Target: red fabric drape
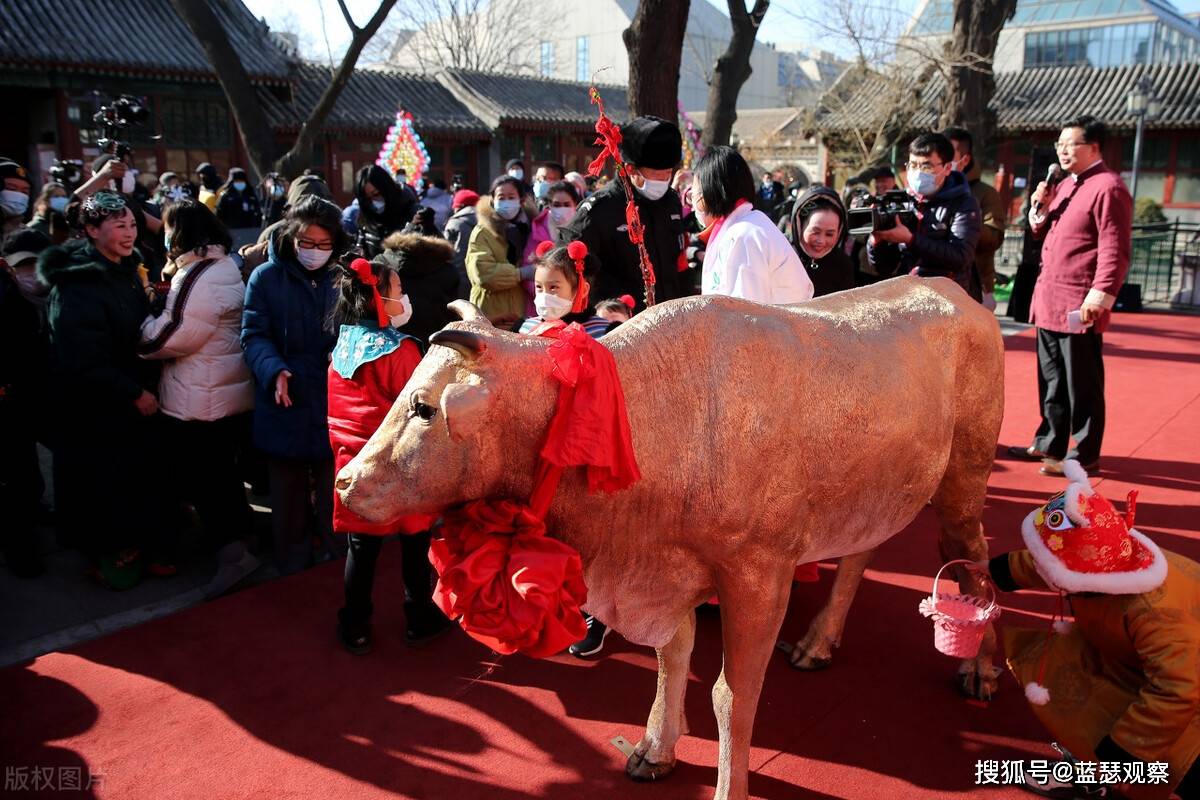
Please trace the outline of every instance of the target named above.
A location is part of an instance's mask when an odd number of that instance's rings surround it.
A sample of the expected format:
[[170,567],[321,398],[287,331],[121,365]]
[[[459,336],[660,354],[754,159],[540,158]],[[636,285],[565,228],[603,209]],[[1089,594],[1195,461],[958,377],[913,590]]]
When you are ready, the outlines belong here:
[[556,340],[548,350],[553,375],[560,383],[556,409],[542,449],[529,503],[506,500],[478,500],[447,514],[440,539],[432,542],[430,557],[440,576],[434,599],[450,618],[457,619],[469,635],[500,653],[522,652],[535,657],[551,656],[587,635],[579,608],[587,600],[581,560],[574,548],[546,536],[544,520],[565,468],[585,466],[589,492],[619,490],[640,479],[618,373],[611,353],[576,324],[559,324],[538,332]]

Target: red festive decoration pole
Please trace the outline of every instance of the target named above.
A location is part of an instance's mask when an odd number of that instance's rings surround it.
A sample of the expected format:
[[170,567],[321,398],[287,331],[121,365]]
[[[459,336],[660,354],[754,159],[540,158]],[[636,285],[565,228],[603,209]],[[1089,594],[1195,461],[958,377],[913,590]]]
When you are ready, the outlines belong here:
[[619,150],[622,138],[620,128],[606,116],[602,99],[597,88],[591,85],[589,92],[591,102],[599,107],[599,116],[595,127],[598,137],[595,143],[603,149],[588,167],[588,173],[598,177],[607,158],[611,157],[616,164],[618,177],[621,181],[627,197],[626,216],[628,237],[637,248],[639,255],[639,264],[643,278],[645,306],[649,307],[655,304],[655,277],[652,264],[644,243],[645,231],[635,201],[635,189],[630,178],[632,168],[622,160]]

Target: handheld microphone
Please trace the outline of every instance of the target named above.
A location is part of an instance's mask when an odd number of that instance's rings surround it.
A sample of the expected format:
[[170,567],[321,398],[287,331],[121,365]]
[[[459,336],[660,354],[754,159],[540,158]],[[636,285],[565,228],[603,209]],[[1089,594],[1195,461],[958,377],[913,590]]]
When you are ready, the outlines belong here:
[[[1045,181],[1048,187],[1053,187],[1065,177],[1066,173],[1056,161],[1048,167]],[[1040,213],[1042,206],[1041,202],[1034,203],[1034,210]]]

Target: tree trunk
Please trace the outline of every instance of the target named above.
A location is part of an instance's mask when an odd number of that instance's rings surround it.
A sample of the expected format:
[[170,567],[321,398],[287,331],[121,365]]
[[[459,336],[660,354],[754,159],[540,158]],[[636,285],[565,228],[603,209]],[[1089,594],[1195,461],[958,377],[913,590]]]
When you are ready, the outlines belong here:
[[363,49],[378,30],[398,0],[383,0],[369,22],[362,29],[355,26],[344,4],[339,0],[343,14],[353,34],[352,39],[340,65],[301,129],[292,147],[275,165],[274,169],[290,179],[308,164],[316,137],[321,133],[328,115],[333,109],[341,93],[352,76],[358,59]]
[[652,115],[674,122],[678,114],[678,89],[683,42],[691,0],[640,0],[636,13],[629,28],[623,31],[622,38],[627,49],[629,60],[628,100],[633,116]]
[[946,46],[948,73],[947,85],[942,97],[938,127],[958,126],[967,129],[972,135],[975,153],[982,154],[993,136],[995,125],[995,113],[988,107],[996,89],[992,66],[1000,31],[1016,10],[1017,0],[954,0],[954,19],[951,39]]
[[702,135],[702,144],[706,147],[729,144],[732,129],[737,117],[736,104],[740,90],[752,73],[750,59],[758,30],[769,6],[769,0],[756,0],[751,11],[747,12],[744,0],[727,0],[732,26],[732,35],[727,49],[717,60],[709,87],[704,129]]
[[236,51],[206,0],[170,0],[176,11],[201,45],[224,91],[252,166],[260,176],[269,171],[274,157],[275,145],[273,133],[257,94]]

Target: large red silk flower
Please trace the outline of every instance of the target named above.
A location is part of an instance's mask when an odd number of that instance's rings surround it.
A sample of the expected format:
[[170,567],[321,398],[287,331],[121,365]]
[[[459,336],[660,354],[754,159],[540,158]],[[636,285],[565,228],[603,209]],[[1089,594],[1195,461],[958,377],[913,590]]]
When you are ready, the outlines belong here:
[[558,653],[587,634],[579,609],[587,597],[579,553],[569,546],[546,536],[544,524],[525,504],[510,500],[491,501],[479,500],[447,514],[442,537],[431,542],[430,559],[440,575],[433,599],[448,617],[459,620],[461,627],[473,638],[501,654],[520,652],[533,657],[547,657]]

